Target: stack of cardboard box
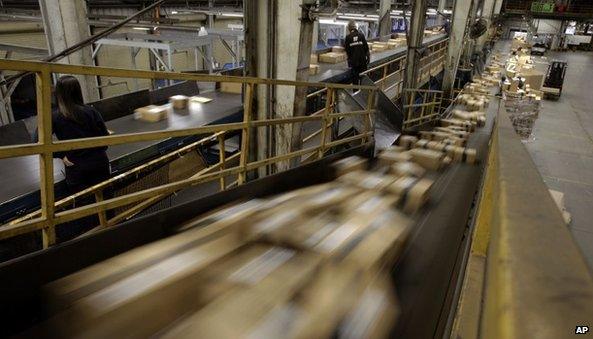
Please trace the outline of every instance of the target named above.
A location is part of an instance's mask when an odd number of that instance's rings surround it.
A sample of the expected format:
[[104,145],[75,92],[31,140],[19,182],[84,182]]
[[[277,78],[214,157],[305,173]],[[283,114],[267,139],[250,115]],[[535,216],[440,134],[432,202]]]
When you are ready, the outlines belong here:
[[149,122],[157,122],[168,118],[168,107],[166,106],[148,105],[150,106],[141,107],[135,110],[134,117],[135,119],[144,121]]
[[319,62],[327,63],[331,63],[333,64],[342,62],[346,61],[347,57],[346,53],[344,52],[335,52],[331,51],[333,52],[329,52],[321,54],[318,56]]
[[316,54],[311,54],[309,70],[309,75],[314,75],[319,73],[319,68],[320,70],[318,63],[319,62],[318,55]]

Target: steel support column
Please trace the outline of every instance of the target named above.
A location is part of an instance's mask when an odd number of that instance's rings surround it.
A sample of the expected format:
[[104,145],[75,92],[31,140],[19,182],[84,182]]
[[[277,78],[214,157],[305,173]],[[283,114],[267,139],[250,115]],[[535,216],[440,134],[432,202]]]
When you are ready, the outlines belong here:
[[421,55],[420,55],[424,34],[425,23],[426,15],[427,1],[416,0],[413,7],[408,38],[408,46],[405,76],[405,84],[404,88],[415,89],[418,87],[418,74],[419,72]]
[[503,2],[503,0],[496,0],[493,11],[493,15],[497,15],[500,14]]
[[[252,77],[261,77],[270,78],[273,64],[267,61],[270,41],[269,36],[274,34],[273,30],[267,29],[272,26],[273,18],[270,14],[271,6],[271,1],[245,1],[244,6],[245,61],[245,75]],[[270,127],[263,127],[257,129],[251,136],[249,144],[249,161],[255,161],[264,159],[269,155],[270,131]],[[255,90],[252,115],[252,120],[266,119],[270,117],[271,90],[271,86],[257,86]],[[268,174],[268,167],[263,167],[258,170],[260,176]]]
[[471,6],[472,8],[472,0],[455,0],[454,4],[454,8],[452,16],[451,32],[449,37],[448,50],[445,62],[445,67],[443,81],[443,86],[444,96],[448,98],[453,94],[453,88],[459,63],[464,43],[465,33]]
[[487,32],[476,40],[476,44],[474,50],[476,51],[480,51],[483,49],[484,45],[489,37],[491,33],[492,16],[494,10],[495,0],[484,0],[481,15],[482,18],[487,20],[488,24],[488,28]]
[[439,23],[444,25],[445,19],[442,15],[443,14],[446,7],[447,0],[439,0],[438,7],[437,9],[440,14],[438,17],[439,19]]
[[379,11],[379,29],[378,34],[380,38],[385,38],[391,34],[391,19],[390,14],[391,10],[391,6],[392,0],[380,0]]
[[[316,1],[312,0],[304,0],[301,8],[300,27],[300,34],[298,50],[298,58],[296,80],[301,81],[308,82],[309,78],[309,70],[311,58],[311,48],[313,39],[315,19],[313,15],[312,10],[315,6]],[[307,96],[308,88],[300,86],[295,89],[294,110],[293,116],[304,116],[306,113]],[[296,151],[302,149],[302,124],[292,124],[291,151]],[[294,167],[298,166],[300,162],[300,158],[295,158],[290,161],[290,166]]]
[[[50,54],[54,54],[61,51],[82,41],[90,36],[90,29],[87,21],[86,2],[75,0],[39,0],[40,6]],[[63,63],[83,65],[94,65],[91,46],[87,46],[82,49],[63,58],[57,61]],[[82,89],[84,98],[87,102],[99,100],[97,79],[92,76],[78,76]]]
[[474,47],[476,43],[476,39],[469,39],[469,31],[472,24],[476,22],[478,14],[479,8],[480,0],[473,0],[470,8],[469,17],[469,21],[467,24],[465,32],[466,38],[460,63],[465,67],[469,67],[470,63],[471,57],[474,51]]

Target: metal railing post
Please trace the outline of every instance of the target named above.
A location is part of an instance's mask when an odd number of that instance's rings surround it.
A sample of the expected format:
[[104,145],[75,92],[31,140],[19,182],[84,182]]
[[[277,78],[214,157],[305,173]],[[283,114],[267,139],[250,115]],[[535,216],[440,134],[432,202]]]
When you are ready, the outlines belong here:
[[40,184],[41,210],[41,218],[45,220],[45,226],[42,230],[42,238],[43,248],[46,248],[56,243],[54,217],[54,177],[53,154],[51,150],[52,138],[51,85],[51,74],[47,68],[36,74],[36,85],[38,121],[39,144],[42,144],[43,152],[39,155],[40,165]]
[[[106,227],[109,225],[106,213],[106,211],[102,210],[101,210],[97,212],[97,213],[99,220],[99,225],[102,227]],[[103,190],[99,190],[95,192],[95,199],[97,203],[103,201],[104,199]]]
[[[219,148],[219,154],[220,170],[224,170],[225,168],[226,157],[225,142],[225,136],[226,135],[222,134],[217,137],[218,138]],[[220,190],[222,191],[226,189],[225,177],[221,176],[220,180],[219,178],[220,184]]]
[[[376,90],[369,90],[368,94],[367,103],[367,107],[364,122],[365,129],[365,133],[367,133],[371,131],[372,125],[372,114],[374,110],[373,108],[374,106]],[[368,138],[366,136],[363,140],[363,144],[364,143],[368,142]]]
[[244,126],[242,130],[240,166],[242,170],[239,174],[238,184],[243,184],[246,180],[247,165],[249,157],[249,142],[252,116],[252,112],[254,83],[248,82],[245,90],[244,103],[244,116],[243,120]]
[[335,90],[332,88],[328,88],[326,96],[326,103],[325,108],[323,112],[323,119],[321,120],[322,126],[320,145],[318,154],[318,158],[322,158],[325,152],[326,138],[327,130],[329,122],[329,118],[328,116],[333,109],[333,103],[335,94]]

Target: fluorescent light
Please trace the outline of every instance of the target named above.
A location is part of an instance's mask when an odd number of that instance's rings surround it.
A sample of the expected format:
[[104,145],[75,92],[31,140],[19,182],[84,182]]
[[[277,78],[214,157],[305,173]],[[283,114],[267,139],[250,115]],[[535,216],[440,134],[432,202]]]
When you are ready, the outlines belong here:
[[226,17],[238,17],[242,18],[243,17],[243,13],[221,13],[221,16]]
[[324,24],[336,24],[338,23],[334,20],[336,19],[321,19],[320,18],[319,23]]
[[376,18],[359,17],[345,16],[338,16],[338,19],[348,20],[353,19],[351,20],[362,21],[370,21],[372,22],[377,21],[378,17]]
[[452,14],[452,10],[449,9],[445,9],[441,12],[443,12],[443,14]]
[[337,13],[338,16],[345,16],[343,15],[349,16],[364,17],[364,14],[354,13]]
[[178,14],[178,11],[172,11],[171,14]]
[[149,31],[150,29],[151,28],[143,27],[133,27],[134,30],[136,30]]

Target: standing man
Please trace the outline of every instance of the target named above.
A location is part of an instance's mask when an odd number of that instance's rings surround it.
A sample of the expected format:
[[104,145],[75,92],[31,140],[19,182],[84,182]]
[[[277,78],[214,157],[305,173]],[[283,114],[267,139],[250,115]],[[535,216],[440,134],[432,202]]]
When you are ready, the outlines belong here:
[[352,84],[360,84],[360,73],[365,71],[370,61],[370,51],[366,40],[363,34],[358,31],[356,23],[354,20],[350,20],[347,27],[349,32],[345,39],[345,43],[344,47],[348,57],[348,65],[351,71]]

